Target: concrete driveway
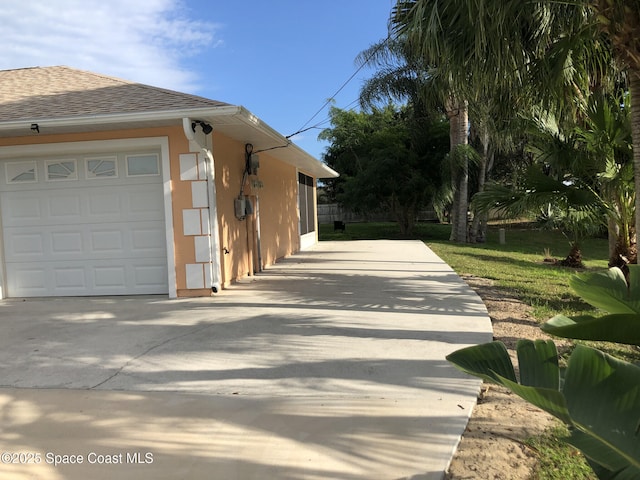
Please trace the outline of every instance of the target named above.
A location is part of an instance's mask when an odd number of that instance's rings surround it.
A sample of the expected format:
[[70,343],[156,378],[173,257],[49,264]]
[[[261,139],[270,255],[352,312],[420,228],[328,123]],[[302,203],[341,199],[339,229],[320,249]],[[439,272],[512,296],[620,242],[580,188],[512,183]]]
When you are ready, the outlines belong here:
[[0,447],[0,478],[93,479],[127,478],[244,479],[441,479],[475,402],[480,382],[457,372],[443,357],[455,349],[492,340],[491,324],[480,298],[420,241],[363,241],[359,242],[325,242],[211,298],[169,300],[163,297],[131,297],[0,300]]

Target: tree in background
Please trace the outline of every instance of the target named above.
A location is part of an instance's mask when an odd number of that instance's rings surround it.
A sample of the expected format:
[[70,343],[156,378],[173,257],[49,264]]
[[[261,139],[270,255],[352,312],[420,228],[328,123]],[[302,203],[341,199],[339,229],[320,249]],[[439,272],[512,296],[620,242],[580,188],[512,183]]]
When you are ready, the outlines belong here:
[[417,214],[422,209],[428,207],[442,181],[440,174],[443,160],[447,152],[449,124],[439,115],[417,116],[411,107],[397,108],[389,105],[383,108],[372,108],[370,112],[356,112],[332,108],[330,115],[332,127],[323,130],[319,137],[331,143],[324,155],[324,161],[331,167],[341,172],[341,176],[328,182],[335,198],[342,205],[360,213],[370,212],[385,209],[393,214],[403,235],[411,234]]
[[[466,0],[397,0],[390,21],[394,35],[407,39],[426,59],[439,59],[439,69],[447,74],[455,86],[468,84],[470,93],[463,97],[471,104],[474,92],[496,89],[505,92],[521,91],[525,105],[540,104],[547,110],[551,109],[558,118],[573,115],[575,100],[585,102],[580,97],[597,90],[610,73],[612,64],[627,76],[631,98],[640,94],[640,3],[636,0],[595,0],[522,2],[518,0],[470,2]],[[634,145],[633,156],[635,191],[640,190],[640,107],[631,109],[631,131]],[[640,196],[636,196],[636,224],[640,224]],[[524,109],[512,102],[504,102],[508,108]]]
[[524,175],[514,182],[507,180],[490,183],[486,190],[474,196],[472,204],[478,210],[503,211],[508,217],[536,216],[547,227],[558,228],[571,236],[572,250],[564,262],[570,266],[581,266],[580,237],[591,234],[604,227],[609,232],[610,252],[609,265],[625,269],[626,263],[636,263],[633,169],[631,158],[631,141],[629,117],[628,95],[616,96],[592,93],[581,110],[578,120],[567,123],[546,112],[535,115],[528,122],[526,147],[533,161]]
[[467,239],[468,186],[470,163],[481,159],[469,145],[469,120],[468,105],[452,83],[450,77],[442,73],[434,59],[423,55],[407,37],[401,35],[396,37],[389,37],[361,52],[356,59],[356,63],[363,64],[376,68],[374,75],[364,83],[360,95],[361,105],[366,108],[377,105],[381,102],[407,102],[415,111],[439,111],[447,116],[449,127],[449,152],[447,164],[448,176],[444,178],[434,198],[434,206],[439,218],[443,219],[446,212],[452,225],[450,240],[464,243]]

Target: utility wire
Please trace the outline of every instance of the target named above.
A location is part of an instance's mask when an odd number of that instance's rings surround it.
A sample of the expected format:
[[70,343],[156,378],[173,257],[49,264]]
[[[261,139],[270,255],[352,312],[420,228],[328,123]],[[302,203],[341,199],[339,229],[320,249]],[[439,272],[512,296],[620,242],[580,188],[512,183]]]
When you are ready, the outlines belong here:
[[316,127],[313,126],[305,129],[306,126],[325,109],[325,108],[356,76],[368,63],[371,58],[390,40],[390,36],[387,36],[367,57],[356,70],[340,87],[331,97],[329,97],[316,113],[306,122],[302,126],[298,131],[286,137],[288,139],[298,134]]
[[[257,154],[263,152],[277,149],[286,148],[292,143],[291,138],[296,135],[314,129],[321,129],[321,125],[330,122],[331,118],[327,116],[321,121],[313,125],[306,128],[303,128],[293,134],[286,136],[287,143],[284,145],[280,145],[259,150],[252,152]],[[359,98],[351,102],[341,109],[351,111],[359,102]],[[316,115],[319,113],[317,111]]]
[[[312,129],[320,129],[323,124],[330,122],[331,118],[326,116],[324,119],[313,125],[302,129],[291,135],[284,137],[288,139],[294,136]],[[359,99],[356,99],[345,106],[341,109],[351,111],[355,105],[359,103]]]

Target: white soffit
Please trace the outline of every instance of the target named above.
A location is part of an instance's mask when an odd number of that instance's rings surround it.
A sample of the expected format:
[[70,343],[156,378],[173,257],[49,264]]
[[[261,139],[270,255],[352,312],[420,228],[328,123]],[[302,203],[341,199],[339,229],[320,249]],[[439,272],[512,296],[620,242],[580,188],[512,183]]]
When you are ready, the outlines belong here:
[[338,173],[293,143],[289,143],[286,138],[243,107],[230,105],[226,106],[164,111],[118,114],[109,114],[93,116],[41,119],[0,122],[0,137],[19,137],[39,135],[31,130],[31,125],[37,122],[41,135],[52,134],[79,133],[120,129],[127,129],[181,125],[183,118],[205,121],[213,126],[214,130],[240,142],[253,144],[255,152],[280,146],[285,147],[269,150],[269,155],[294,166],[306,173],[317,178],[333,178],[339,176]]

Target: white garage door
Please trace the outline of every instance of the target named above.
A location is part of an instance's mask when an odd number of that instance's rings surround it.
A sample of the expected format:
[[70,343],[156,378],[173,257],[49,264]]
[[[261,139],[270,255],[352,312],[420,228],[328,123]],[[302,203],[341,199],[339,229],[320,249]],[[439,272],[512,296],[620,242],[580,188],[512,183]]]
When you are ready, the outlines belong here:
[[51,296],[155,294],[168,292],[163,191],[160,157],[158,153],[145,151],[94,155],[80,155],[0,161],[0,208],[8,297]]

